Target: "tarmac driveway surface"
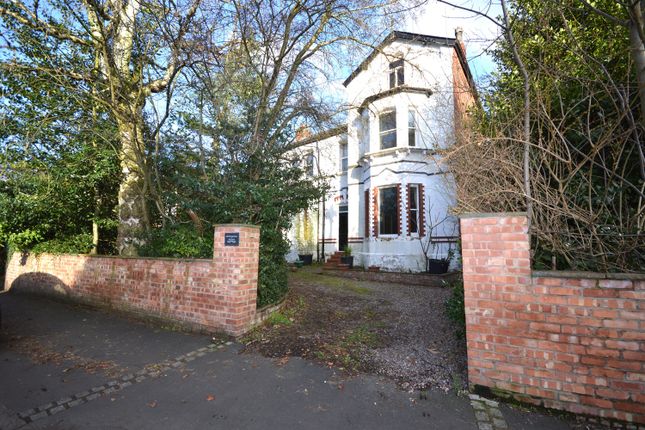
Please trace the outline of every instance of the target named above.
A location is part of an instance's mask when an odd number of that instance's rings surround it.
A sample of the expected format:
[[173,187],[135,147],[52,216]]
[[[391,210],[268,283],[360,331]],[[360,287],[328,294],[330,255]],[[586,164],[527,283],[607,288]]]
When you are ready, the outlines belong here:
[[256,354],[240,354],[242,346],[226,339],[182,332],[143,323],[120,314],[31,296],[0,293],[2,324],[0,331],[0,430],[35,429],[344,429],[569,429],[568,423],[552,417],[497,408],[496,403],[437,391],[407,392],[397,388],[392,381],[368,375],[349,376],[307,360],[297,358],[269,359]]

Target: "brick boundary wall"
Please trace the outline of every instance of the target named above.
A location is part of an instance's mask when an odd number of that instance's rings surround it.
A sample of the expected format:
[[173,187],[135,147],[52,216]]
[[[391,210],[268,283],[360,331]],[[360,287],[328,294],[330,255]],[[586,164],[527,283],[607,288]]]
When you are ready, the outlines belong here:
[[[30,292],[51,295],[102,306],[107,306],[144,315],[176,321],[193,329],[224,332],[238,337],[262,320],[256,314],[259,243],[260,229],[256,226],[228,224],[215,226],[213,260],[153,258],[133,258],[81,255],[55,255],[49,254],[27,255],[17,252],[13,254],[7,266],[5,289],[17,292]],[[224,242],[226,233],[239,233],[239,246],[225,246]]]
[[528,228],[526,214],[478,214],[461,216],[462,253],[466,316],[469,384],[472,388],[487,387],[499,395],[510,395],[519,400],[555,409],[625,421],[645,424],[645,274],[604,274],[584,272],[537,272],[531,270]]

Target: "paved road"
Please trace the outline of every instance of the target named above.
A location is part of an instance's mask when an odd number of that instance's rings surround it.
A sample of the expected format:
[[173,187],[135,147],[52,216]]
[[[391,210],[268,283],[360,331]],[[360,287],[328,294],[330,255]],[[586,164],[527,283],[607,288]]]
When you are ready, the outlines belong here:
[[431,391],[422,393],[401,391],[390,381],[367,375],[349,377],[317,364],[296,358],[273,360],[254,354],[241,353],[241,345],[227,340],[169,330],[103,311],[29,296],[0,293],[2,328],[0,332],[0,430],[29,429],[269,429],[519,429],[569,429],[569,424],[553,417],[516,411],[483,399]]

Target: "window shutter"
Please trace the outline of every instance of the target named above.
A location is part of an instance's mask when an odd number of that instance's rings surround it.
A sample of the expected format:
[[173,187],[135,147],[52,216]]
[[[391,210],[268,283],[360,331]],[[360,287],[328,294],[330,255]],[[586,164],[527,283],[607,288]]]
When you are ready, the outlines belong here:
[[426,217],[425,206],[425,188],[424,184],[419,184],[419,236],[421,237],[425,236],[426,232],[426,222],[425,215]]
[[372,194],[373,204],[373,223],[372,227],[373,237],[378,237],[379,220],[378,201],[378,188],[375,187],[373,190],[373,196]]
[[402,185],[398,184],[396,188],[397,211],[397,229],[398,235],[402,235],[402,219],[403,215],[402,206]]
[[369,238],[370,234],[370,219],[369,215],[370,203],[370,196],[369,189],[368,189],[364,191],[364,235],[365,239]]

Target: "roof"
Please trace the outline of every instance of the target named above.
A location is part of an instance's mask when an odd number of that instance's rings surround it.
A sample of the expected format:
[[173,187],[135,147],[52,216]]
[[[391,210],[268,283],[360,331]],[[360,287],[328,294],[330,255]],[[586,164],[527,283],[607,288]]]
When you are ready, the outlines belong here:
[[426,44],[453,46],[457,43],[455,38],[433,36],[407,32],[393,31],[376,47],[373,50],[368,56],[350,75],[343,83],[345,87],[362,71],[367,69],[368,64],[380,53],[382,52],[382,48],[396,40],[401,40],[417,42],[424,44]]

